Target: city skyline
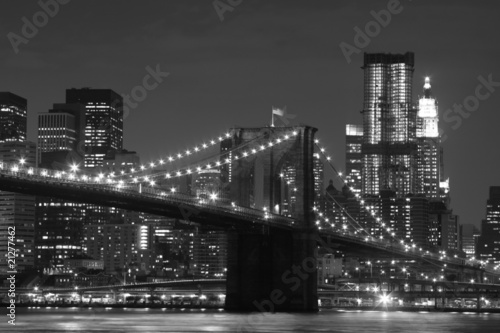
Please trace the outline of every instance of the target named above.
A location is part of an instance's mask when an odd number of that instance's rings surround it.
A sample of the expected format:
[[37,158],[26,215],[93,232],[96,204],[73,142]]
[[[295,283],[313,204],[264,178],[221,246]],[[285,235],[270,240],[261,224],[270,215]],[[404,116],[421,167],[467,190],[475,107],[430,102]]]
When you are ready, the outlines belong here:
[[136,332],[142,330],[164,331],[279,332],[361,331],[499,331],[500,314],[500,156],[495,149],[500,139],[500,46],[498,42],[500,3],[494,0],[232,0],[24,0],[4,0],[0,24],[0,212],[0,302],[5,311],[0,331],[54,331],[79,330]]
[[[209,137],[235,125],[252,124],[259,126],[268,123],[272,106],[287,106],[288,112],[297,116],[293,121],[319,127],[318,135],[333,154],[337,168],[344,168],[344,127],[346,123],[359,123],[362,106],[362,52],[416,52],[414,86],[421,87],[426,76],[430,76],[435,94],[439,100],[440,124],[448,138],[442,143],[445,151],[446,177],[451,179],[451,204],[463,223],[481,224],[489,186],[498,183],[496,170],[500,164],[500,158],[477,148],[499,140],[494,128],[499,116],[494,111],[500,97],[494,90],[487,99],[481,100],[477,112],[448,113],[449,122],[443,120],[444,113],[475,93],[480,77],[497,82],[498,65],[495,60],[500,52],[491,42],[498,23],[494,18],[493,2],[485,2],[480,8],[464,1],[448,5],[438,5],[427,2],[401,2],[402,10],[358,53],[353,53],[349,64],[339,46],[343,42],[354,45],[355,29],[375,20],[370,12],[387,9],[387,1],[353,4],[346,2],[305,4],[289,1],[243,3],[224,13],[224,21],[220,20],[211,3],[195,1],[161,3],[150,1],[125,5],[111,1],[98,4],[100,10],[91,14],[95,23],[83,32],[77,29],[90,14],[92,0],[87,7],[75,2],[60,7],[59,13],[26,44],[20,44],[17,55],[7,37],[3,41],[3,72],[6,78],[0,90],[12,92],[28,99],[28,140],[35,141],[36,114],[49,111],[53,103],[64,101],[64,90],[73,87],[110,88],[121,94],[130,94],[133,88],[143,84],[143,78],[156,69],[169,74],[152,90],[143,101],[137,102],[124,121],[124,147],[140,153],[142,160],[149,161],[178,148],[176,142],[188,146],[193,144],[192,129],[203,137]],[[11,4],[1,28],[3,33],[20,33],[23,16],[29,17],[41,9],[35,1]],[[111,24],[106,17],[114,12],[118,4],[123,23]],[[184,121],[191,130],[187,131],[180,126]],[[417,89],[412,100],[417,101]]]

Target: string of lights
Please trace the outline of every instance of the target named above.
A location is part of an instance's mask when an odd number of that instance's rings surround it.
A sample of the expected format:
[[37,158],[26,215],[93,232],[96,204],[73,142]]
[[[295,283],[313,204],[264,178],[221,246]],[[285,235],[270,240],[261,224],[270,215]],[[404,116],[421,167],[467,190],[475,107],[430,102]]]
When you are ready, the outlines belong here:
[[[409,245],[402,239],[398,239],[393,231],[387,223],[386,223],[380,218],[375,210],[373,205],[369,205],[365,200],[364,201],[358,193],[354,193],[354,197],[360,205],[360,206],[364,208],[371,217],[379,226],[379,230],[386,232],[390,236],[394,239],[398,241],[401,245],[405,247],[406,252],[417,249],[418,246],[411,240]],[[320,146],[319,139],[315,139],[315,144],[319,151],[319,153],[315,153],[317,157],[321,157],[326,164],[334,171],[343,184],[347,185],[351,191],[355,190],[351,187],[349,187],[348,180],[346,179],[346,175],[343,175],[342,172],[338,171],[332,163],[331,156],[327,155],[327,151],[325,147]],[[420,253],[429,255],[431,253],[429,251],[425,251],[420,247],[418,247],[418,250]],[[445,251],[441,251],[440,256],[443,260],[447,258]],[[370,232],[371,237],[376,236]],[[382,234],[378,238],[383,239]]]
[[[155,184],[154,178],[155,179],[160,176],[164,177],[166,179],[170,179],[189,175],[203,172],[204,170],[208,170],[230,164],[235,161],[247,158],[287,141],[298,134],[297,130],[290,133],[292,134],[286,134],[275,139],[271,139],[268,141],[252,147],[239,154],[235,153],[247,147],[243,145],[238,146],[231,150],[232,157],[226,157],[222,162],[219,155],[217,160],[202,164],[197,164],[193,166],[186,167],[172,171],[163,171],[156,173],[153,175],[147,175],[139,177],[135,177],[131,180],[123,182],[126,183],[131,183],[129,182],[137,183],[142,181],[150,184],[151,186]],[[229,156],[229,150],[222,155],[223,156]]]

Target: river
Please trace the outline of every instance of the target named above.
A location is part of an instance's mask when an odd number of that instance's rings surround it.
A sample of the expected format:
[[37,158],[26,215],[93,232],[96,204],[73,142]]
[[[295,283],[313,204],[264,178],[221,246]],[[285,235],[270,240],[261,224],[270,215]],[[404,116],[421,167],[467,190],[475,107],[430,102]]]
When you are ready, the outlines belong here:
[[297,314],[282,313],[270,314],[255,313],[251,314],[227,313],[221,310],[142,309],[98,308],[17,308],[15,326],[7,324],[8,317],[4,315],[0,327],[0,332],[131,332],[135,333],[164,332],[323,332],[435,332],[443,333],[450,332],[479,332],[483,333],[500,331],[500,313],[483,313],[403,312],[323,310],[317,313]]

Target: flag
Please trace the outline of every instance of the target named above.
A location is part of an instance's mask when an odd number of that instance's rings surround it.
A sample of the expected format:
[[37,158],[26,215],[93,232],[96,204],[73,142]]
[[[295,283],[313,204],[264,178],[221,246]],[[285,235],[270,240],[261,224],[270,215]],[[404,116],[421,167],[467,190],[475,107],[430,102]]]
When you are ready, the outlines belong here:
[[278,108],[274,108],[273,106],[272,113],[273,115],[284,116],[285,113],[284,110]]

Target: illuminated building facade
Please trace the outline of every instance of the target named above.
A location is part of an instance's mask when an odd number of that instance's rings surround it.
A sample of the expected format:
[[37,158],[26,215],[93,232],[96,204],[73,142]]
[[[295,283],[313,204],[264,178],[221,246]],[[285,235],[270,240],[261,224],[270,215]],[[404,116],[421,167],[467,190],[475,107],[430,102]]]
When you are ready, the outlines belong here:
[[414,68],[414,54],[410,52],[403,54],[364,54],[364,101],[362,113],[363,117],[362,170],[362,195],[377,196],[382,189],[389,189],[395,192],[397,197],[403,197],[409,193],[416,193],[416,173],[417,169],[416,158],[416,130],[417,110],[412,101],[412,79]]
[[220,194],[221,187],[221,183],[220,179],[221,175],[221,171],[214,169],[210,169],[206,170],[203,170],[192,176],[191,193],[196,196],[209,199],[211,197],[218,199],[220,199],[221,193]]
[[88,88],[76,89],[66,89],[66,103],[79,103],[85,105],[85,156],[84,160],[86,168],[90,168],[102,166],[104,158],[109,150],[121,150],[123,146],[123,100],[121,96],[112,90],[108,89],[92,89]]
[[62,200],[46,197],[37,197],[36,204],[36,266],[40,268],[50,268],[63,267],[66,259],[82,254],[82,229],[85,216],[85,205],[81,203],[66,202]]
[[[193,244],[191,270],[195,276],[207,278],[220,278],[225,277],[227,265],[227,256],[228,240],[227,233],[222,230],[214,230],[214,228],[206,228],[202,226],[196,228],[193,235]],[[214,201],[221,200],[221,171],[217,170],[205,170],[193,176],[192,181],[191,192],[202,200],[212,200]]]
[[[16,268],[18,272],[30,269],[34,267],[35,250],[34,246],[35,236],[35,197],[33,196],[4,191],[0,191],[0,274],[7,272],[8,238],[8,227],[15,227],[16,251]],[[0,161],[11,163],[18,163],[19,167],[36,167],[36,144],[28,141],[15,141],[7,140],[0,144]]]
[[460,227],[460,242],[462,251],[465,252],[467,259],[475,259],[477,253],[476,249],[477,249],[478,240],[481,234],[479,230],[475,225],[471,224],[461,224]]
[[[71,202],[54,198],[38,196],[36,200],[36,231],[35,235],[36,243],[36,266],[40,268],[62,268],[66,259],[82,254],[82,243],[83,237],[82,230],[86,214],[86,204]],[[72,165],[83,166],[84,144],[85,109],[82,104],[71,104],[57,103],[49,111],[38,115],[38,131],[39,165],[44,168],[69,170]]]
[[313,161],[314,188],[314,206],[318,206],[319,205],[323,195],[324,189],[324,166],[323,161],[318,157],[320,156],[316,156]]
[[17,141],[26,141],[27,137],[27,100],[24,98],[9,92],[0,92],[0,142]]
[[482,221],[482,226],[481,235],[478,241],[478,255],[476,259],[485,260],[496,265],[500,265],[500,186],[491,186],[489,190],[489,197],[487,201],[486,214],[486,219]]
[[138,272],[147,273],[154,269],[153,241],[154,229],[150,226],[142,224],[109,224],[105,225],[93,225],[85,226],[85,239],[87,255],[94,259],[100,259],[104,261],[104,270],[109,273],[128,272],[129,269],[134,270],[134,275]]
[[363,125],[346,124],[346,178],[348,185],[353,193],[360,194],[362,186],[362,168],[363,166],[362,159]]
[[[418,102],[418,106],[412,101],[412,85],[414,66],[414,53],[408,52],[404,54],[364,53],[364,82],[363,125],[346,125],[346,178],[348,186],[355,195],[359,194],[367,206],[371,207],[380,214],[381,221],[377,221],[365,210],[359,211],[359,222],[376,237],[387,236],[387,227],[397,237],[424,247],[435,247],[458,250],[458,233],[456,218],[448,208],[449,198],[449,182],[443,179],[443,157],[438,128],[438,111],[436,99],[432,96],[429,77],[425,79],[423,95]],[[384,232],[380,222],[384,223]],[[445,203],[442,210],[440,203]]]
[[418,159],[418,169],[417,183],[419,187],[417,191],[423,194],[430,199],[438,199],[440,196],[440,189],[441,163],[442,150],[440,144],[440,139],[438,129],[438,114],[437,101],[431,96],[431,90],[430,79],[426,77],[424,87],[424,96],[419,99],[419,103],[417,123]]

